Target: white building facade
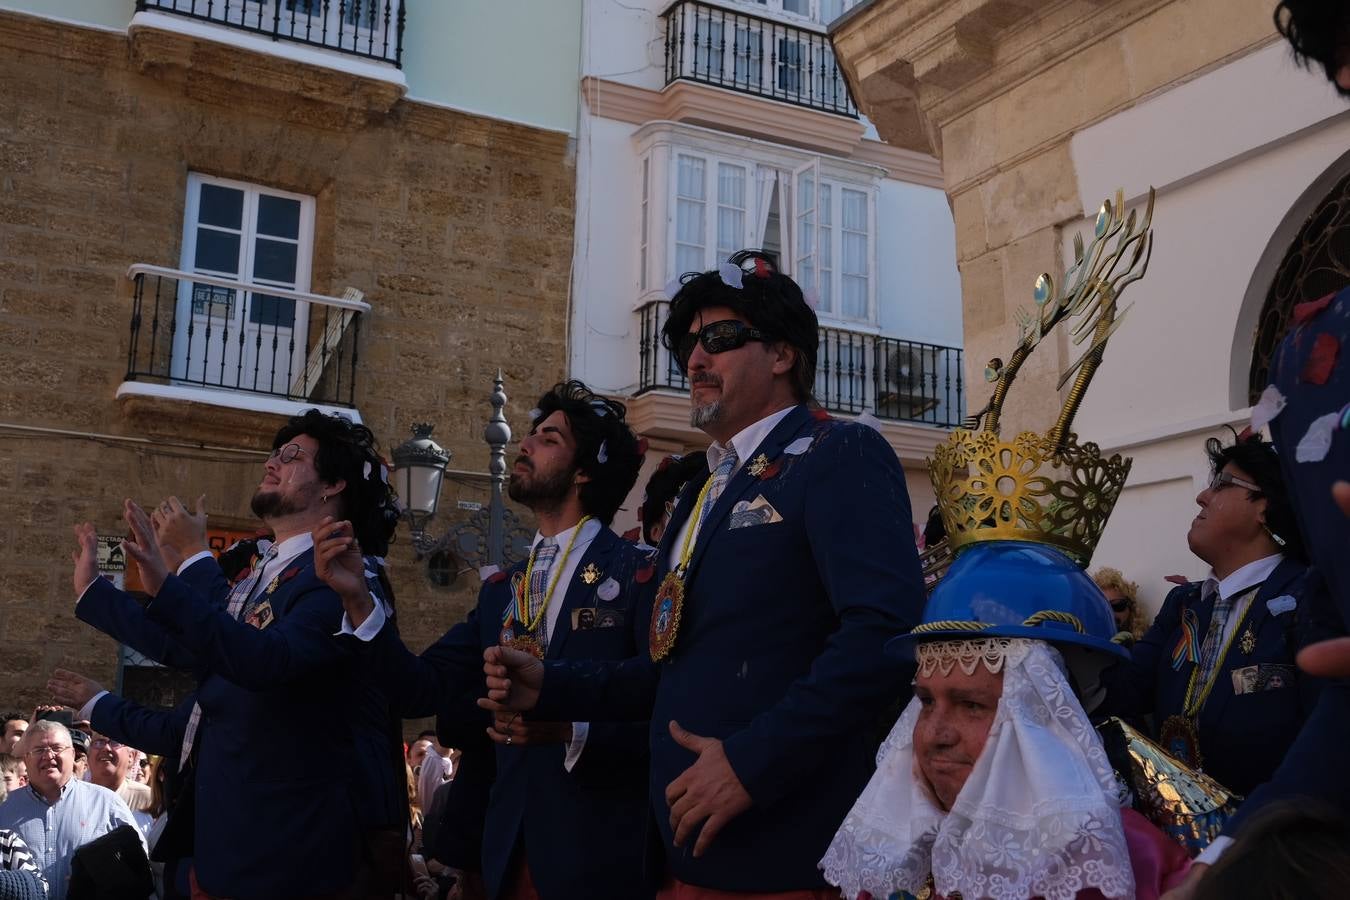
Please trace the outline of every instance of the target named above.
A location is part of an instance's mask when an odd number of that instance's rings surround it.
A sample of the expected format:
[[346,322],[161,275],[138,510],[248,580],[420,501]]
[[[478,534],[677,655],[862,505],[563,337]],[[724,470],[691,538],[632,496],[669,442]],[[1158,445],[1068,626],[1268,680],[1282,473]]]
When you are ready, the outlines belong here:
[[960,297],[951,215],[933,157],[888,147],[858,114],[831,51],[825,25],[855,3],[848,0],[584,1],[581,54],[581,111],[577,139],[578,193],[570,345],[571,373],[596,389],[627,399],[634,427],[653,442],[649,468],[664,455],[706,446],[707,436],[688,426],[687,384],[658,338],[668,307],[667,285],[683,273],[714,268],[736,250],[753,246],[773,253],[814,302],[822,325],[816,399],[840,417],[874,414],[906,468],[916,521],[922,524],[933,498],[923,460],[964,414]]

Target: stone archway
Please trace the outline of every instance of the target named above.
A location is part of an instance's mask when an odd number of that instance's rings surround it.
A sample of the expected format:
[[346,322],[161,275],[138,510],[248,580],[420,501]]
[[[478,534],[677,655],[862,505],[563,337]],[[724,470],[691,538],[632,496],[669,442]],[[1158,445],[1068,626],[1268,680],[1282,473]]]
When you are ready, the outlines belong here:
[[[1294,204],[1272,236],[1249,284],[1234,349],[1235,368],[1247,359],[1246,379],[1234,386],[1234,409],[1254,403],[1269,382],[1269,366],[1274,352],[1290,324],[1295,305],[1350,286],[1350,153],[1346,153],[1320,175]],[[1244,334],[1253,336],[1249,345],[1242,348]],[[1259,313],[1252,315],[1260,299]],[[1236,383],[1242,373],[1234,372]]]

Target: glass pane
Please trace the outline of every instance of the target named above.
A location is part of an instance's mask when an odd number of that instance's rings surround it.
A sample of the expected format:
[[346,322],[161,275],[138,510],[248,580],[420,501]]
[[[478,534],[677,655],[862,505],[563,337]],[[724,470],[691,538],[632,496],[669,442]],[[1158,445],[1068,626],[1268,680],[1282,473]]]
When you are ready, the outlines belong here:
[[682,155],[678,156],[677,180],[677,196],[700,200],[705,199],[705,162],[703,158]]
[[718,167],[718,199],[721,204],[744,209],[745,205],[746,171],[743,167],[721,163]]
[[705,243],[704,203],[682,199],[677,202],[676,242],[694,244],[701,246]]
[[258,238],[255,243],[255,253],[253,279],[290,285],[295,285],[297,258],[297,244]]
[[722,23],[700,18],[695,20],[695,31],[693,36],[695,43],[695,74],[709,76],[719,81],[725,73],[724,58],[727,49],[723,41],[724,30]]
[[736,30],[734,49],[734,75],[736,83],[740,85],[758,87],[762,82],[763,33],[759,30],[739,27]]
[[[286,328],[292,328],[295,318],[295,300],[260,294],[252,294],[249,305],[249,323]],[[278,348],[278,354],[284,352],[284,348]]]
[[258,234],[295,239],[298,239],[301,203],[297,200],[262,194],[259,198],[257,228]]
[[800,42],[786,38],[779,38],[778,81],[777,87],[780,91],[788,93],[800,93],[802,85],[802,70],[804,55],[804,47]]
[[864,275],[868,274],[867,253],[868,244],[866,235],[845,231],[842,236],[843,262],[843,272],[851,274]]
[[845,274],[842,279],[842,315],[852,318],[861,319],[868,317],[867,288],[867,278]]
[[867,232],[867,197],[866,193],[845,189],[841,189],[843,227],[850,230],[863,232]]
[[242,210],[244,195],[242,191],[211,184],[201,184],[198,221],[203,224],[214,225],[238,230],[242,227]]
[[[831,272],[826,266],[821,266],[818,290],[819,303],[817,308],[819,313],[832,313],[834,309],[833,298]],[[822,247],[828,247],[828,243],[822,240]]]
[[832,188],[830,184],[822,182],[819,191],[818,200],[820,207],[820,219],[822,227],[826,227],[833,224],[832,215]]
[[796,206],[799,213],[813,209],[816,201],[814,179],[808,170],[799,174],[797,181]]
[[682,274],[688,272],[700,272],[705,269],[704,258],[702,247],[691,247],[687,245],[676,245],[676,274]]
[[197,233],[196,245],[193,268],[200,271],[207,271],[231,275],[238,275],[241,239],[240,235],[199,227]]
[[727,258],[742,247],[745,237],[745,215],[743,211],[719,206],[718,213],[718,240],[717,247],[719,260]]
[[783,0],[783,7],[784,11],[805,15],[809,14],[809,0]]

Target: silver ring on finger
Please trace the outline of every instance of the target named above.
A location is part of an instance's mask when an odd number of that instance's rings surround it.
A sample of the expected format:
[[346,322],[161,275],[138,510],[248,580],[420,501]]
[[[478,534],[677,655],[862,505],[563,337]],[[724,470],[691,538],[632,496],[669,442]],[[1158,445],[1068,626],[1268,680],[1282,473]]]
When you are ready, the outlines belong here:
[[505,739],[505,745],[512,745],[512,738],[510,734],[508,734]]

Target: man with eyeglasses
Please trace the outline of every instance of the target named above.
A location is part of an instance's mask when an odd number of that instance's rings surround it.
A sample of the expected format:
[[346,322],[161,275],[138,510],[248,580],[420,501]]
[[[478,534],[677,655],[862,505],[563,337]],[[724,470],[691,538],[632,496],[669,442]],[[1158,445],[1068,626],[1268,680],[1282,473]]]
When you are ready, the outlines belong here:
[[1154,737],[1172,755],[1244,796],[1271,777],[1313,706],[1321,683],[1298,673],[1293,657],[1309,637],[1310,610],[1303,600],[1307,575],[1302,538],[1281,476],[1279,459],[1270,444],[1253,435],[1225,447],[1215,438],[1205,445],[1213,473],[1209,484],[1195,499],[1200,508],[1187,533],[1190,550],[1212,568],[1208,578],[1172,589],[1148,632],[1132,647],[1132,658],[1102,673],[1105,696],[1094,714],[1126,717],[1153,716]]
[[74,755],[70,732],[63,724],[39,718],[30,725],[19,747],[27,766],[28,785],[12,794],[0,807],[0,828],[16,832],[27,846],[49,887],[49,900],[62,900],[66,896],[71,870],[71,859],[77,849],[122,825],[137,826],[130,809],[116,794],[106,788],[74,778]]
[[130,771],[133,759],[140,752],[133,748],[107,736],[96,734],[90,744],[88,773],[90,782],[106,788],[117,794],[132,811],[141,829],[147,831],[152,819],[148,813],[152,801],[150,787],[132,779]]
[[[150,517],[129,499],[123,513],[132,534],[125,545],[152,600],[144,607],[97,575],[95,531],[87,523],[76,527],[79,551],[74,580],[78,618],[160,662],[194,671],[198,681],[195,703],[185,717],[160,712],[161,732],[181,731],[181,763],[194,773],[170,818],[170,829],[189,825],[193,841],[176,846],[179,856],[193,855],[193,895],[237,898],[328,895],[392,896],[399,888],[407,807],[400,736],[386,697],[362,673],[359,646],[341,635],[342,601],[316,575],[311,533],[323,522],[341,518],[367,554],[382,556],[399,518],[395,498],[370,430],[347,419],[310,409],[278,430],[250,506],[276,540],[233,587],[206,547],[204,514],[185,538],[166,525],[187,520],[179,503],[166,501],[155,513],[171,557],[182,560],[171,575]],[[306,731],[276,727],[301,711],[312,720],[335,723],[351,737],[316,757]],[[155,749],[150,733],[112,723],[105,730],[123,740]],[[306,759],[305,772],[285,779],[275,776],[276,759]],[[380,572],[375,573],[381,598],[392,596]],[[100,694],[85,705],[100,708],[110,701]]]
[[911,670],[884,655],[884,644],[919,621],[924,594],[904,476],[895,453],[879,432],[832,418],[812,405],[818,345],[818,320],[797,284],[779,272],[771,255],[743,250],[715,271],[683,276],[661,338],[689,376],[691,422],[714,440],[706,453],[710,475],[693,478],[680,494],[657,552],[657,592],[649,638],[652,659],[618,664],[544,661],[500,647],[485,653],[490,706],[553,718],[651,718],[649,799],[659,853],[648,864],[663,899],[755,897],[838,898],[816,867],[843,818],[870,777],[887,707],[898,697],[908,698]]

